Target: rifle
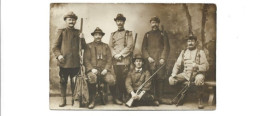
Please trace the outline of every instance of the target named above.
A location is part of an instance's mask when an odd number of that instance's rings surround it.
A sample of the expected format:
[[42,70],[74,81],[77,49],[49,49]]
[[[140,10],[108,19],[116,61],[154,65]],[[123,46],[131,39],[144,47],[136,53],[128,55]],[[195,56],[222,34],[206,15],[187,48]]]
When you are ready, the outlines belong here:
[[[132,59],[134,56],[135,45],[137,40],[137,34],[136,32],[134,40],[133,49],[130,55],[130,58]],[[130,69],[133,69],[134,67],[132,61],[133,60],[130,60]]]
[[[175,97],[172,101],[174,103],[177,99],[178,101],[176,102],[176,106],[179,106],[179,104],[184,98],[186,94],[186,93],[190,88],[193,83],[194,85],[194,82],[192,82],[192,78],[194,70],[194,68],[192,68],[191,73],[189,77],[190,77],[190,80],[189,80],[187,85],[183,86],[185,87],[183,88],[182,89]],[[197,50],[196,55],[197,57],[198,52]],[[179,96],[179,100],[178,98]],[[196,58],[195,59],[196,61]]]
[[[139,97],[140,98],[144,95],[145,91],[141,91],[141,90],[145,85],[148,81],[150,81],[155,74],[164,66],[166,65],[164,64],[152,75],[143,83],[142,83],[141,87],[140,85],[139,87],[136,92],[136,93]],[[134,101],[134,99],[132,96],[126,103],[127,106],[130,107],[131,107]]]

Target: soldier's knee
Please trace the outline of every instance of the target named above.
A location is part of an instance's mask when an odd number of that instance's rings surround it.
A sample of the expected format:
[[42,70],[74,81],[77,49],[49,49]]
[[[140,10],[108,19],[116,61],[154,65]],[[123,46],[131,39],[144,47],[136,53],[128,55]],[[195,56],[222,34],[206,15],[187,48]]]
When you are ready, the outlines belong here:
[[60,84],[63,85],[67,85],[67,80],[65,78],[61,77],[60,78]]
[[105,77],[104,76],[104,81],[110,86],[112,86],[116,84],[116,80],[114,75],[110,73],[107,73]]
[[97,82],[97,77],[94,73],[90,72],[87,74],[88,82],[91,84],[96,84]]
[[200,86],[204,85],[204,81],[205,77],[203,74],[199,74],[195,76],[195,84],[196,86]]

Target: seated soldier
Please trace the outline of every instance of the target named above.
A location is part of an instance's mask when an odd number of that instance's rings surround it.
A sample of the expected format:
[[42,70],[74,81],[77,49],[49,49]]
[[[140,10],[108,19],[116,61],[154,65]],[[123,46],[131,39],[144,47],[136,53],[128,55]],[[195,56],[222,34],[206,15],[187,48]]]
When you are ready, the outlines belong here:
[[[187,49],[182,51],[177,60],[173,68],[171,76],[169,78],[169,84],[171,85],[175,85],[179,83],[183,84],[184,83],[188,84],[190,82],[195,84],[195,88],[197,89],[198,101],[198,108],[201,109],[205,106],[203,106],[202,98],[203,88],[205,75],[204,74],[208,69],[209,65],[205,55],[204,51],[199,49],[196,47],[197,43],[197,37],[192,35],[190,35],[187,39]],[[177,74],[182,68],[180,67],[183,67],[183,72]]]
[[145,105],[156,105],[155,101],[154,100],[154,96],[152,95],[150,90],[151,86],[151,81],[148,81],[145,85],[141,90],[141,91],[145,91],[145,93],[142,97],[137,95],[136,91],[137,91],[140,86],[147,80],[150,78],[150,74],[148,70],[146,70],[143,68],[144,64],[144,60],[141,55],[137,54],[136,56],[135,54],[135,58],[133,58],[134,69],[133,69],[129,72],[125,83],[128,94],[128,97],[130,100],[131,96],[134,100],[132,106]]
[[[90,34],[94,37],[94,42],[89,43],[85,49],[84,54],[84,64],[86,68],[86,73],[88,77],[88,85],[89,89],[90,103],[88,107],[89,109],[93,109],[95,106],[95,100],[97,88],[98,86],[102,87],[103,83],[98,85],[96,84],[101,81],[106,83],[110,86],[114,86],[115,84],[115,77],[112,72],[113,72],[111,66],[112,58],[109,46],[101,41],[101,40],[105,33],[101,32],[103,31],[97,27],[93,33]],[[111,90],[112,96],[115,96],[115,93],[112,91]]]

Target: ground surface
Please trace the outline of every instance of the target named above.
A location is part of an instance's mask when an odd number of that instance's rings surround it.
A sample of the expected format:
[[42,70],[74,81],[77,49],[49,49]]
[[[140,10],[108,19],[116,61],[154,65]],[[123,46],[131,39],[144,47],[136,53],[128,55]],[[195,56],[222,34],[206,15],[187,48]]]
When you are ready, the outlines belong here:
[[[109,98],[109,100],[108,104],[105,105],[101,105],[97,103],[94,109],[90,109],[93,110],[199,110],[197,107],[197,101],[195,100],[190,100],[186,102],[185,102],[183,106],[179,106],[177,107],[174,105],[167,105],[163,104],[159,106],[141,106],[130,108],[124,105],[117,105],[112,103],[111,98]],[[56,96],[54,97],[50,97],[50,109],[55,110],[91,110],[87,108],[81,108],[75,107],[71,105],[71,97],[67,97],[67,105],[64,107],[60,107],[58,106],[60,102],[60,97]],[[215,110],[216,108],[216,106],[208,106],[207,103],[204,103],[205,108],[201,110]]]

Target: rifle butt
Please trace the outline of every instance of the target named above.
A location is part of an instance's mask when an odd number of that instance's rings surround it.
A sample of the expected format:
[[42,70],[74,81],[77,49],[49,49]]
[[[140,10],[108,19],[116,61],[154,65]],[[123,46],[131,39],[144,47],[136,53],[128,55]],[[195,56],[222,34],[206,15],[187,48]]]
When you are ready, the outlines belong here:
[[126,106],[131,107],[133,103],[134,99],[133,98],[129,99],[126,103]]

